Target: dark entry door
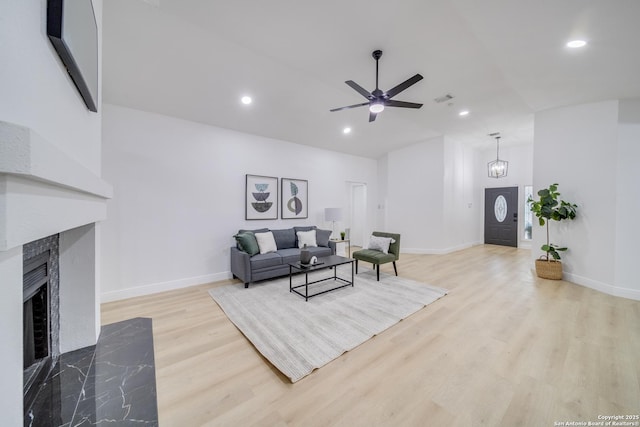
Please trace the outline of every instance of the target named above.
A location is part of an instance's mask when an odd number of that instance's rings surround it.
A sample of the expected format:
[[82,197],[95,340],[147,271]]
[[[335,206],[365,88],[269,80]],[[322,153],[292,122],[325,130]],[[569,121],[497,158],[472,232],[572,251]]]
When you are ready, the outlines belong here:
[[485,188],[485,215],[484,240],[485,244],[490,244],[517,247],[518,219],[518,187],[505,187],[503,188]]

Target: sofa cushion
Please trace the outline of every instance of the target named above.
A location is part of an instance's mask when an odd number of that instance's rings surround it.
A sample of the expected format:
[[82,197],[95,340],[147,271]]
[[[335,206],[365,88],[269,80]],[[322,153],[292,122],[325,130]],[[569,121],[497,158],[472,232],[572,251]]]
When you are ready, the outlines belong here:
[[295,247],[298,247],[297,234],[298,231],[308,231],[313,230],[317,228],[316,226],[294,226],[293,229],[294,229],[294,233],[296,233],[296,238]]
[[310,230],[308,231],[300,231],[296,232],[298,243],[298,248],[309,247],[317,247],[316,238],[316,230]]
[[392,254],[386,254],[380,251],[376,250],[366,249],[353,252],[352,257],[355,259],[364,261],[369,262],[375,264],[382,264],[395,261],[396,257]]
[[259,247],[255,235],[251,232],[243,232],[233,236],[236,240],[241,250],[247,253],[251,256],[255,255],[259,253]]
[[290,229],[285,229],[271,230],[273,234],[278,250],[283,249],[291,248],[295,248],[296,241],[296,237],[295,232],[293,228],[288,228]]
[[316,241],[318,246],[323,247],[327,247],[330,245],[328,244],[332,231],[330,230],[326,230],[316,229]]
[[241,229],[237,232],[239,233],[243,233],[247,232],[256,233],[266,232],[271,231],[267,228],[263,228],[259,229],[255,229],[251,230]]
[[270,253],[254,255],[254,256],[250,258],[251,269],[255,270],[282,265],[282,257],[279,253],[271,252]]
[[283,264],[294,263],[300,260],[300,249],[296,248],[291,248],[287,249],[282,249],[277,252],[282,258],[282,262]]
[[395,243],[395,240],[389,237],[384,237],[372,235],[369,242],[368,249],[381,251],[386,254],[388,254],[391,243]]
[[260,254],[264,254],[277,251],[277,248],[274,237],[272,232],[266,232],[262,233],[254,233],[259,247]]
[[[238,230],[238,234],[250,232],[250,233],[263,232],[267,232],[270,230],[267,228],[263,228],[259,229],[249,230],[244,229],[240,229]],[[240,242],[236,241],[236,247],[241,250],[244,251],[240,244]]]
[[310,247],[312,248],[308,248],[312,256],[315,256],[319,258],[322,257],[326,257],[332,255],[331,249],[327,247]]

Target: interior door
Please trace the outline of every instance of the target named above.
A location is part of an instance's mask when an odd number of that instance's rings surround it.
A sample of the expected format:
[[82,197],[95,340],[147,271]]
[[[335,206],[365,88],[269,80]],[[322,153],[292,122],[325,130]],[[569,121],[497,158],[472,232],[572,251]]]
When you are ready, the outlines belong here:
[[485,213],[484,240],[485,244],[490,244],[517,247],[518,219],[518,187],[504,187],[502,188],[485,188]]

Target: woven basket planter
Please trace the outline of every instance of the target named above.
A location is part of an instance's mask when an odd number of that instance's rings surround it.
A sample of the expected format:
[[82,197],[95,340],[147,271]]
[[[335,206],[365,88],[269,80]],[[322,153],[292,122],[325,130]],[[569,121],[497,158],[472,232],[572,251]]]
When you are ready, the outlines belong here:
[[549,261],[545,259],[537,259],[535,262],[535,267],[537,276],[541,278],[555,280],[562,280],[562,262],[553,260]]

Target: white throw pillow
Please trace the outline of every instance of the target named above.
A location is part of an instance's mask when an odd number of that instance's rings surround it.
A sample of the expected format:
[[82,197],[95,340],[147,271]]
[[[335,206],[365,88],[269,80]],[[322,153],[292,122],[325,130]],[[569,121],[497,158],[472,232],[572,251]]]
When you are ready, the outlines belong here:
[[317,247],[316,229],[308,231],[297,231],[298,245],[299,248],[303,248],[306,243],[306,247]]
[[395,239],[384,237],[374,236],[372,235],[369,242],[368,249],[381,251],[386,254],[388,254],[389,247],[391,243],[395,243]]
[[268,232],[258,233],[254,233],[259,247],[260,254],[263,254],[271,252],[277,252],[277,246],[272,232]]

